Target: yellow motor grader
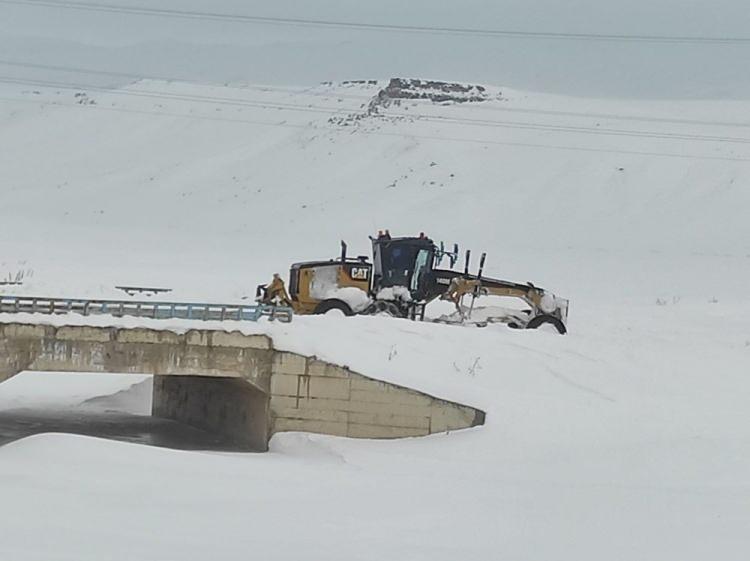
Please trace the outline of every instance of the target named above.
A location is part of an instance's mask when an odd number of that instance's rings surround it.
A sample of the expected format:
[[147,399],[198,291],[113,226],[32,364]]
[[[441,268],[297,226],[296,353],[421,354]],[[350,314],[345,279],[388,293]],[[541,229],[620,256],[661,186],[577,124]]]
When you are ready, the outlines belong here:
[[[260,303],[290,306],[296,314],[323,314],[336,309],[347,316],[358,314],[385,314],[396,317],[425,320],[425,305],[439,298],[454,303],[456,314],[434,320],[448,323],[469,323],[482,326],[488,323],[503,322],[514,328],[531,329],[550,323],[561,334],[566,333],[568,301],[530,283],[522,284],[485,277],[483,271],[486,255],[482,253],[477,274],[469,273],[471,251],[466,251],[463,271],[454,270],[460,254],[456,244],[452,250],[446,250],[443,244],[438,245],[423,234],[416,237],[392,237],[388,231],[380,231],[377,237],[371,237],[373,253],[372,263],[366,256],[348,257],[346,244],[342,241],[340,257],[326,261],[312,261],[293,264],[290,269],[288,289],[280,275],[274,274],[271,284],[258,286],[255,297]],[[520,310],[503,308],[493,314],[475,306],[476,298],[489,295],[517,298],[524,302],[528,308]],[[437,268],[444,259],[449,261],[450,269]]]

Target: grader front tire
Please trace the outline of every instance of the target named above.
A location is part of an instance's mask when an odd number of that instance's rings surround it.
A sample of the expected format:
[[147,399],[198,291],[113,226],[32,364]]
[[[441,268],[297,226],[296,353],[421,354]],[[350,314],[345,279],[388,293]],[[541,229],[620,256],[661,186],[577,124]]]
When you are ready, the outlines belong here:
[[531,319],[528,323],[526,327],[528,329],[536,329],[542,325],[546,324],[550,324],[554,326],[560,334],[565,334],[567,331],[566,327],[560,319],[554,316],[543,314],[544,315],[539,315]]

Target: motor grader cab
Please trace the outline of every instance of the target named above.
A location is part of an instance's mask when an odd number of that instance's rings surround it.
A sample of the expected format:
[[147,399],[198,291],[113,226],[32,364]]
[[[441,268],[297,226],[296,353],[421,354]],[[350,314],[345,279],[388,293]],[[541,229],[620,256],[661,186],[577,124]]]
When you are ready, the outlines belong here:
[[[416,237],[393,237],[385,230],[372,239],[373,263],[363,256],[352,259],[347,256],[347,245],[342,242],[341,258],[325,261],[313,261],[293,264],[290,269],[289,291],[278,274],[269,285],[259,285],[256,296],[262,303],[290,305],[297,314],[321,314],[336,309],[347,315],[362,314],[385,314],[397,317],[425,320],[425,306],[438,298],[452,302],[457,312],[451,316],[443,316],[435,320],[447,323],[472,323],[478,325],[501,322],[517,328],[535,328],[549,323],[560,333],[566,333],[568,302],[530,283],[522,284],[485,277],[483,273],[485,254],[481,256],[478,273],[470,274],[470,251],[466,252],[463,272],[454,269],[459,257],[458,246],[449,251],[423,234]],[[481,296],[497,296],[521,299],[528,308],[523,310],[505,309],[488,314],[485,308],[475,308],[475,301]],[[447,257],[450,269],[441,269],[437,266]]]
[[377,238],[371,238],[373,251],[373,274],[372,291],[375,301],[375,311],[386,311],[393,315],[414,317],[417,311],[422,315],[424,307],[417,304],[433,299],[434,277],[433,273],[438,249],[432,240],[422,234],[418,237],[408,237],[392,238],[389,233],[380,233]]

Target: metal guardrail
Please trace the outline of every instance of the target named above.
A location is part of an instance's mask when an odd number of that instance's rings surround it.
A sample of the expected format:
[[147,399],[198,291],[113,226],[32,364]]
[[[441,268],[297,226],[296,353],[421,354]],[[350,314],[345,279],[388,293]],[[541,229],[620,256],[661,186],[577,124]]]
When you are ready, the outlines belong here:
[[276,306],[261,304],[245,305],[194,303],[184,303],[120,300],[98,300],[0,295],[0,313],[37,313],[49,315],[76,313],[86,316],[95,315],[110,315],[116,317],[131,316],[158,319],[179,319],[227,321],[257,321],[262,317],[287,323],[292,321],[293,311],[290,307]]

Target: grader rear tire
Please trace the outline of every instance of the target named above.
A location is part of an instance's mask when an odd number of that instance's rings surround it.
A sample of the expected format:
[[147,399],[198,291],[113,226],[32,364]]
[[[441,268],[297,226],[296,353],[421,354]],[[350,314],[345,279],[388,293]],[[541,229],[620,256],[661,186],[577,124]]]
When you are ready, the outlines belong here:
[[312,314],[321,315],[333,310],[339,310],[346,316],[352,316],[354,313],[348,304],[338,299],[331,299],[327,300],[324,300],[319,303]]

